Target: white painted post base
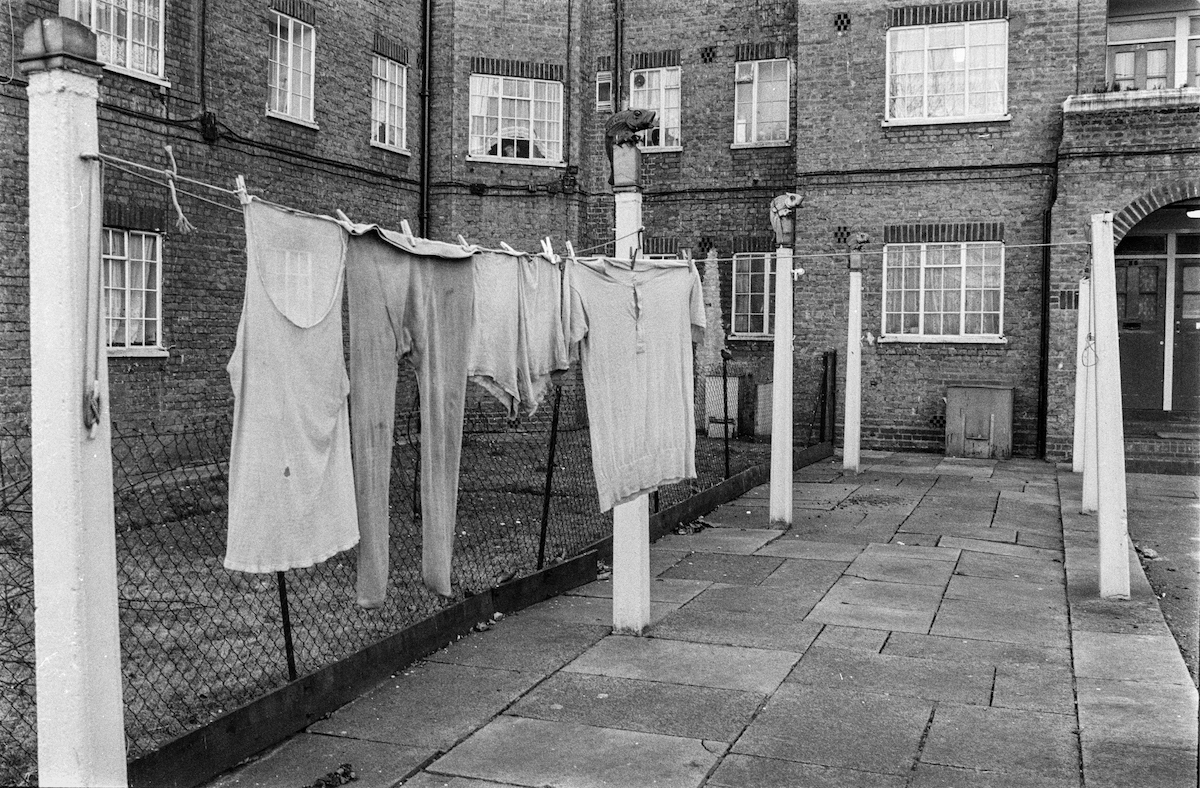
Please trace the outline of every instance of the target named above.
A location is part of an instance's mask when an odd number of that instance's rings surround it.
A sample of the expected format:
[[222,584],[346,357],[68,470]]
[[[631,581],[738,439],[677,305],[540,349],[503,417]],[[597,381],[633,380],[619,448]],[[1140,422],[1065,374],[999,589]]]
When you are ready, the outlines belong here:
[[[95,36],[76,22],[59,18],[37,20],[26,31],[26,54],[20,65],[28,76],[29,264],[33,529],[38,776],[41,786],[127,786],[117,594],[111,441],[106,360],[98,346],[99,258],[102,223],[96,108],[100,67],[95,61]],[[88,379],[99,381],[100,411],[92,436],[85,425],[83,405]],[[60,47],[57,58],[37,59],[44,46]],[[89,333],[89,301],[93,298],[92,325]]]
[[861,271],[851,269],[850,274],[848,312],[845,409],[843,439],[843,469],[857,474],[860,469],[861,422],[861,348],[862,292]]
[[785,246],[779,246],[776,255],[772,403],[771,459],[769,517],[771,523],[791,525],[793,517],[793,283],[792,278],[793,250]]
[[650,624],[650,576],[649,504],[647,495],[642,495],[631,501],[615,506],[613,510],[614,537],[613,542],[613,627],[615,632],[623,634],[644,635]]
[[1107,599],[1128,599],[1130,594],[1123,415],[1119,350],[1112,213],[1092,215],[1093,282],[1096,359],[1096,447],[1098,488],[1099,568],[1100,596]]

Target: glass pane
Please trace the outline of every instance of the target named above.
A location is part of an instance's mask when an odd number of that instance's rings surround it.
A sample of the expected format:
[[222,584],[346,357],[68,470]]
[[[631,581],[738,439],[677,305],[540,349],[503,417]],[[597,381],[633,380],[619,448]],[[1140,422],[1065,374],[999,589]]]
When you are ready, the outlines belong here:
[[1140,293],[1156,293],[1158,289],[1158,270],[1156,266],[1147,266],[1138,266],[1138,288]]
[[1154,236],[1128,236],[1122,240],[1116,248],[1116,254],[1140,253],[1147,254],[1166,254],[1166,235],[1156,235]]
[[1200,266],[1189,265],[1182,268],[1182,290],[1186,292],[1200,292]]
[[1200,235],[1189,235],[1179,234],[1176,239],[1176,250],[1178,254],[1186,254],[1191,255],[1200,254]]
[[1187,320],[1200,319],[1200,294],[1185,294],[1182,298],[1182,305],[1181,314],[1182,318]]

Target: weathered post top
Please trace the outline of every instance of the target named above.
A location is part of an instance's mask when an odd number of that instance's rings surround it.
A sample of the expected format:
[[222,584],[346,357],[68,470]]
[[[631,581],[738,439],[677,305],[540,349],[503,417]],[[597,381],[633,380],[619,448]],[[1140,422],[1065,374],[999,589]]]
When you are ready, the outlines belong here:
[[640,139],[637,132],[653,128],[657,118],[656,111],[645,109],[626,109],[612,115],[606,123],[605,132],[605,146],[611,169],[609,183],[616,189],[640,188],[640,150],[636,147]]
[[868,234],[863,232],[859,232],[855,234],[852,245],[852,249],[849,255],[848,266],[851,271],[860,271],[862,268],[863,248],[869,242],[870,238]]
[[22,55],[18,58],[19,69],[25,74],[61,69],[73,71],[88,76],[99,78],[102,72],[101,64],[97,60],[97,42],[95,34],[88,28],[75,20],[63,17],[52,17],[36,20],[27,27],[24,34]]
[[804,199],[802,195],[795,193],[785,193],[772,199],[771,203],[770,218],[776,237],[776,247],[790,246],[794,245],[795,209],[801,207]]

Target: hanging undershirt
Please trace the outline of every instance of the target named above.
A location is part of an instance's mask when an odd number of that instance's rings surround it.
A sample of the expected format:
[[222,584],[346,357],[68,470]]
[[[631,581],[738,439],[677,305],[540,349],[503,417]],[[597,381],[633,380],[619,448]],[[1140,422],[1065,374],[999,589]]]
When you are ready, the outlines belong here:
[[422,573],[425,584],[438,594],[451,595],[451,571],[468,359],[473,322],[474,293],[472,251],[459,246],[413,238],[367,225],[354,225],[348,244],[346,271],[350,319],[350,365],[353,453],[361,546],[358,555],[357,600],[365,608],[381,607],[386,595],[389,561],[389,489],[398,362],[407,355],[416,369],[421,405],[421,429]]
[[474,257],[475,321],[469,368],[470,377],[503,404],[510,418],[532,415],[546,392],[552,373],[569,369],[569,357],[563,315],[569,313],[569,288],[563,286],[563,278],[558,266],[544,257],[496,250],[482,250]]
[[706,323],[701,282],[695,266],[685,261],[642,261],[631,271],[628,263],[596,258],[567,261],[571,285],[570,341],[579,343],[590,428],[592,458],[601,512],[664,485],[696,476],[692,341],[700,341]]
[[224,567],[244,572],[270,572],[310,566],[354,545],[358,539],[347,405],[348,382],[343,355],[341,302],[346,244],[343,230],[331,220],[283,211],[252,198],[244,207],[248,261],[244,299],[235,349],[227,366],[235,398],[229,476],[228,539]]

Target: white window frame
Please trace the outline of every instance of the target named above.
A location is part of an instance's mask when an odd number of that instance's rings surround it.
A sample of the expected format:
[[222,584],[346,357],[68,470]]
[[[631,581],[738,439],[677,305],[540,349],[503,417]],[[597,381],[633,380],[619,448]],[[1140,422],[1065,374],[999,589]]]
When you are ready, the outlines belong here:
[[[316,128],[315,115],[315,70],[316,37],[314,27],[296,18],[272,9],[271,26],[269,30],[267,115]],[[309,70],[305,71],[304,56],[307,52]],[[287,31],[286,39],[278,34],[283,28]],[[278,78],[286,74],[286,81],[280,85]],[[294,61],[298,54],[301,58],[298,67]]]
[[372,64],[371,145],[407,154],[407,98],[408,94],[407,81],[408,67],[404,64],[380,54],[373,53]]
[[[735,64],[734,127],[734,138],[732,148],[786,146],[790,141],[790,104],[792,77],[791,61],[786,58],[772,58],[754,61],[740,61]],[[760,138],[760,81],[759,77],[761,66],[768,63],[773,64],[784,63],[786,68],[786,80],[784,108],[784,136],[782,140]],[[739,101],[737,87],[743,84],[751,85],[749,102]],[[744,135],[746,139],[738,139]]]
[[[109,356],[164,356],[168,354],[163,342],[162,287],[162,235],[155,232],[104,227],[102,241],[102,262],[103,322],[104,339]],[[151,241],[152,256],[131,257],[131,240],[135,237]],[[135,325],[140,322],[143,326],[140,335],[144,337],[144,325],[154,325],[154,341],[150,343],[133,339],[140,333]],[[114,269],[118,267],[121,271],[123,284],[117,288],[112,285]],[[121,237],[123,254],[113,254],[112,238]],[[136,263],[141,263],[141,282],[134,282],[132,274]],[[131,308],[136,294],[141,305],[140,316]],[[124,340],[117,345],[113,341],[118,329],[122,329]],[[153,275],[148,277],[146,263],[153,264]],[[148,306],[153,306],[153,314],[149,319],[145,316]],[[114,308],[119,307],[122,314],[113,317]]]
[[[653,109],[657,113],[656,126],[641,133],[641,142],[638,147],[644,152],[682,151],[681,120],[682,70],[680,66],[662,67],[630,70],[630,108]],[[648,81],[652,75],[658,75],[658,85],[652,88],[635,86],[638,78]],[[675,141],[670,145],[662,143],[669,131],[674,133]]]
[[[133,13],[128,0],[59,0],[59,15],[73,19],[90,28],[97,35],[97,56],[106,69],[168,87],[170,83],[165,80],[165,0],[146,0],[140,4],[147,10],[157,10],[157,19],[150,18],[145,13],[139,16],[148,23],[157,25],[157,32],[146,35],[144,26],[137,25],[137,16]],[[157,63],[154,70],[131,66],[135,46],[144,47],[156,53]],[[123,30],[101,29],[100,20],[106,18],[105,11],[121,11],[125,15]],[[105,42],[118,38],[120,34],[123,63],[105,58]],[[142,30],[142,41],[138,41],[134,34]],[[117,9],[118,3],[122,3],[124,7]]]
[[[900,342],[1002,344],[1007,342],[1004,332],[1005,245],[999,241],[969,241],[971,242],[905,243],[888,244],[884,247],[881,312],[879,342]],[[967,304],[968,278],[966,274],[967,262],[967,250],[971,247],[982,247],[998,251],[999,284],[994,287],[979,287],[982,302],[984,292],[997,292],[998,311],[980,309],[972,310],[971,315],[997,314],[997,332],[964,333],[968,315]],[[925,301],[933,289],[929,274],[932,268],[948,269],[948,266],[928,265],[928,252],[935,247],[939,250],[956,247],[958,254],[958,333],[927,333],[928,321],[935,315],[955,314],[951,312],[936,311]],[[916,294],[917,303],[914,309],[905,309],[903,303],[899,311],[889,308],[889,277],[896,264],[896,257],[907,251],[919,252],[918,279],[914,287],[901,287],[901,300],[905,292]],[[894,314],[904,315],[915,314],[918,320],[917,331],[910,333],[893,333],[888,330],[888,317]],[[938,292],[954,292],[948,288],[937,288]]]
[[[1008,109],[1008,64],[1009,32],[1008,19],[989,19],[975,21],[928,25],[897,26],[888,29],[885,87],[885,110],[882,126],[923,125],[955,123],[1007,121],[1012,119]],[[931,53],[929,39],[931,30],[960,28],[964,30],[963,56],[963,115],[930,115]],[[998,112],[970,115],[971,31],[990,25],[1003,25],[1004,36],[1003,63],[999,67],[1003,71],[1002,106]],[[916,116],[892,117],[894,77],[894,41],[900,34],[923,30],[924,37],[922,75],[922,113]]]
[[[562,156],[564,144],[563,115],[563,83],[558,81],[511,77],[475,73],[470,76],[468,160],[539,166],[564,167]],[[536,129],[539,123],[548,131],[556,129],[556,136],[536,137]],[[539,104],[545,117],[536,117]],[[527,155],[519,155],[522,141]],[[504,154],[510,143],[513,154]],[[536,97],[540,89],[544,98]]]
[[[612,111],[613,107],[613,75],[612,71],[598,71],[596,75],[596,83],[595,106],[595,111]],[[607,86],[608,99],[601,99],[601,85]]]
[[[730,323],[730,336],[734,338],[753,339],[769,339],[773,337],[774,325],[774,301],[772,292],[775,264],[775,255],[770,252],[754,252],[733,254],[733,272],[731,290]],[[751,299],[761,294],[763,301],[762,310],[739,309],[739,302],[742,298]],[[751,321],[758,319],[762,320],[762,331],[739,330],[739,318],[744,317]],[[753,288],[746,290],[747,278],[761,275],[762,287],[761,292]],[[739,263],[748,263],[751,267],[756,263],[762,263],[762,271],[753,270],[739,271]]]
[[[1169,76],[1170,82],[1165,88],[1200,87],[1200,58],[1194,49],[1200,45],[1200,29],[1192,33],[1192,19],[1200,20],[1200,15],[1193,11],[1182,11],[1175,13],[1169,12],[1141,14],[1108,18],[1106,30],[1106,71],[1107,83],[1110,87],[1116,83],[1116,76],[1113,49],[1150,44],[1173,44],[1171,55],[1174,61],[1174,67]],[[1113,41],[1112,25],[1126,22],[1164,21],[1174,19],[1175,36],[1167,38],[1135,38]]]

